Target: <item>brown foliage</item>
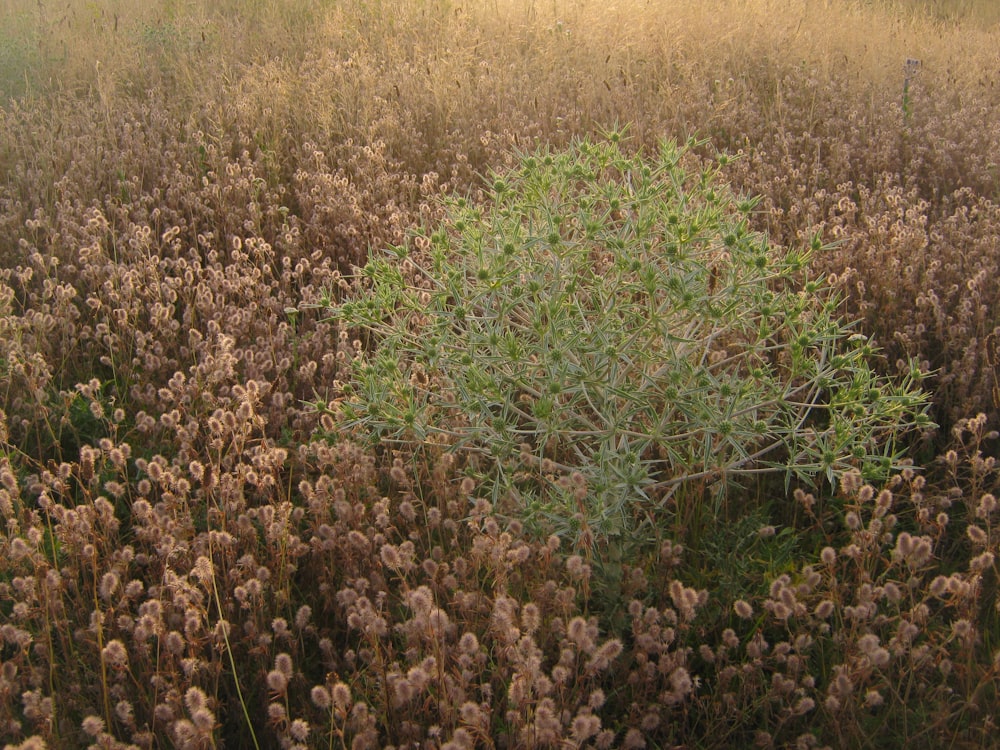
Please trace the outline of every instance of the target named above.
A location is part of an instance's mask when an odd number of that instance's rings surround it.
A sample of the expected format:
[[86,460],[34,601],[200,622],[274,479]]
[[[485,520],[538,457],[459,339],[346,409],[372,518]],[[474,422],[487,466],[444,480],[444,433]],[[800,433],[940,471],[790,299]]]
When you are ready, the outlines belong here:
[[[998,417],[998,149],[995,31],[886,20],[852,4],[779,15],[771,2],[732,4],[731,12],[703,13],[701,4],[578,4],[562,15],[516,0],[473,8],[459,4],[315,3],[304,1],[243,10],[228,4],[120,19],[101,3],[3,26],[22,41],[0,79],[13,98],[0,111],[0,552],[0,740],[13,747],[248,746],[251,730],[262,746],[730,746],[987,745],[994,735],[997,674],[995,437],[986,426]],[[346,375],[361,342],[320,319],[312,306],[337,290],[355,263],[440,214],[434,196],[452,189],[475,196],[480,173],[539,140],[557,145],[616,123],[630,123],[634,147],[650,147],[663,136],[707,135],[709,148],[741,153],[726,173],[739,190],[763,196],[756,222],[778,243],[839,242],[818,264],[843,284],[843,309],[883,346],[887,372],[913,356],[930,372],[943,456],[926,476],[909,471],[881,489],[848,477],[836,496],[775,496],[775,518],[753,542],[753,568],[732,568],[738,527],[718,529],[719,548],[685,549],[673,539],[622,565],[615,607],[598,597],[607,562],[500,525],[465,467],[441,447],[411,453],[367,452],[347,431],[331,444],[309,440],[316,428],[336,434],[317,409]],[[919,74],[903,70],[913,49],[923,50]],[[775,523],[807,541],[790,549]]]

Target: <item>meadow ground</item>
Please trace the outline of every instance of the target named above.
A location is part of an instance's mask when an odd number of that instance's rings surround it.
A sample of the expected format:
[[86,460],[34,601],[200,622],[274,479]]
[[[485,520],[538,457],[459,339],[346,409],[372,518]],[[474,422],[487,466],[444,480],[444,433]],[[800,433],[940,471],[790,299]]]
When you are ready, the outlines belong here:
[[[1000,650],[997,592],[1000,317],[1000,15],[992,2],[755,0],[706,2],[302,0],[21,3],[0,1],[0,473],[0,741],[7,747],[995,747]],[[545,265],[575,263],[574,284]]]

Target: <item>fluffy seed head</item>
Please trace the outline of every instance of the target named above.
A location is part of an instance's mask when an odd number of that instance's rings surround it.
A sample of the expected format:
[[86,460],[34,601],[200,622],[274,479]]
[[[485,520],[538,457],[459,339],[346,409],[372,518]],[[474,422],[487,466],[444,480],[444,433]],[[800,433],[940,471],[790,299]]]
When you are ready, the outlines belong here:
[[102,655],[106,663],[110,666],[117,669],[125,669],[128,665],[128,655],[127,650],[123,643],[116,639],[109,642],[102,651]]
[[349,707],[352,701],[352,696],[349,688],[344,682],[338,682],[332,686],[331,693],[331,698],[334,704],[338,709],[345,710]]
[[184,700],[189,712],[193,714],[202,709],[207,708],[207,697],[203,690],[196,686],[192,686],[186,691]]
[[104,731],[104,720],[97,716],[92,715],[85,718],[82,723],[82,727],[84,732],[91,737],[95,737]]
[[331,706],[332,702],[330,693],[325,686],[317,685],[311,689],[310,696],[313,704],[319,708],[325,710]]
[[574,739],[577,743],[581,743],[600,732],[601,724],[600,719],[596,716],[592,714],[578,714],[574,719],[571,726],[571,733]]
[[289,731],[290,734],[297,742],[304,743],[309,736],[310,728],[308,723],[301,719],[295,719],[291,724]]
[[275,669],[283,674],[287,678],[291,678],[293,674],[293,666],[291,657],[286,653],[279,653],[275,658]]
[[266,681],[269,688],[275,693],[282,694],[286,691],[288,683],[288,677],[282,672],[276,669],[271,671],[267,674]]
[[216,727],[216,719],[213,712],[206,708],[200,708],[199,710],[192,712],[191,717],[192,722],[199,732],[204,735],[210,734]]

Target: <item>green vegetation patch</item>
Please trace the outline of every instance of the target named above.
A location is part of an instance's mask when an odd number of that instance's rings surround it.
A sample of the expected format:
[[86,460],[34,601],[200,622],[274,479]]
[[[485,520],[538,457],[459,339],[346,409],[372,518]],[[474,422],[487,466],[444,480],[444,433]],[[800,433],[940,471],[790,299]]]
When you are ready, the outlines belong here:
[[490,175],[484,200],[451,199],[444,222],[373,258],[358,273],[344,299],[328,306],[331,317],[362,332],[367,344],[356,360],[335,421],[367,431],[373,441],[415,445],[440,442],[467,453],[491,501],[547,533],[568,534],[585,543],[656,528],[680,491],[711,490],[720,498],[729,484],[753,474],[779,471],[809,482],[854,468],[873,479],[886,476],[894,465],[893,440],[902,430],[926,423],[917,367],[901,382],[889,382],[872,371],[870,341],[837,316],[838,300],[822,280],[809,275],[810,255],[821,247],[781,251],[747,226],[755,201],[734,196],[718,179],[719,161],[706,165],[672,142],[663,142],[655,154],[627,154],[616,132],[601,141],[582,140],[564,151],[520,154],[513,169]]

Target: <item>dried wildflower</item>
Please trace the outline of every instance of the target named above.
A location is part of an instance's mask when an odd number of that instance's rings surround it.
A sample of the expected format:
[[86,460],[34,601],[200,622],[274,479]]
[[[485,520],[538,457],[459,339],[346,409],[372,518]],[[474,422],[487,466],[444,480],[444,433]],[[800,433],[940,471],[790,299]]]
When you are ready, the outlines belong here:
[[541,621],[541,617],[539,609],[536,604],[529,602],[524,605],[521,612],[521,620],[524,631],[528,633],[533,633],[540,627]]
[[695,617],[696,609],[705,599],[707,592],[699,592],[692,588],[687,588],[679,581],[675,579],[670,582],[669,591],[673,604],[680,612],[681,617],[686,621],[690,621]]
[[394,705],[398,707],[406,704],[416,696],[417,691],[413,682],[405,678],[399,677],[392,682]]
[[734,602],[733,608],[736,615],[742,619],[749,619],[753,617],[753,610],[750,604],[741,599]]
[[[25,717],[34,722],[50,721],[52,719],[54,707],[53,699],[50,697],[43,697],[41,689],[36,689],[24,692],[21,696],[21,704],[22,702]],[[10,670],[4,670],[7,674],[11,674]]]
[[96,737],[104,731],[104,721],[100,717],[92,715],[85,718],[82,723],[82,730],[88,735],[92,737]]
[[815,709],[815,701],[811,698],[807,696],[800,699],[793,708],[793,715],[803,715]]
[[768,643],[761,632],[757,630],[748,642],[746,646],[747,654],[753,659],[759,659],[767,652],[770,647]]
[[802,506],[808,513],[816,503],[815,497],[811,493],[807,493],[800,488],[796,488],[793,493],[794,500]]
[[310,728],[308,723],[301,719],[294,719],[291,724],[288,731],[292,738],[298,742],[304,743],[307,739],[310,732]]
[[853,693],[855,686],[853,682],[847,674],[844,669],[839,669],[834,679],[832,687],[839,696],[847,696]]
[[843,474],[840,478],[840,482],[844,492],[850,495],[859,491],[863,484],[863,480],[860,473],[856,469],[851,469]]
[[146,470],[151,480],[158,483],[164,480],[164,474],[162,464],[154,459],[155,460],[148,462]]
[[198,741],[198,730],[192,722],[187,719],[179,719],[172,724],[170,728],[174,736],[174,742],[181,748],[197,747]]
[[601,723],[599,717],[589,713],[578,714],[573,720],[570,729],[574,741],[581,743],[597,734],[601,728]]
[[932,580],[928,589],[931,594],[937,597],[942,597],[947,593],[949,580],[947,576],[939,575]]
[[593,637],[587,622],[582,616],[576,616],[567,624],[567,636],[581,651],[588,652],[593,649]]
[[332,699],[330,693],[326,687],[321,685],[314,685],[310,692],[310,698],[314,705],[323,710],[329,709],[332,704]]
[[562,727],[554,702],[549,698],[544,698],[539,702],[535,712],[534,721],[529,730],[537,741],[548,743],[553,743],[559,739]]
[[461,637],[458,644],[460,651],[465,654],[472,655],[478,652],[479,648],[478,640],[475,634],[471,632],[466,632]]
[[571,676],[570,670],[564,666],[560,665],[555,665],[551,671],[551,677],[554,683],[558,686],[562,686],[568,683]]
[[461,720],[466,724],[476,726],[482,723],[484,719],[484,715],[480,706],[474,702],[468,701],[460,706],[459,713]]
[[[272,620],[271,625],[273,631],[276,637],[281,638],[286,638],[291,636],[291,635],[288,629],[288,622],[283,618],[279,617]],[[278,655],[281,656],[288,656],[286,655]]]
[[203,585],[208,585],[212,580],[214,576],[214,565],[206,556],[199,556],[196,561],[191,571],[191,575],[199,581]]
[[104,488],[110,495],[116,499],[120,499],[124,497],[127,490],[125,485],[116,481],[110,480],[104,483]]
[[400,503],[398,510],[400,517],[406,521],[412,523],[416,518],[417,514],[415,508],[411,502],[405,500]]
[[111,600],[117,592],[120,582],[118,575],[111,570],[102,576],[98,589],[100,597],[106,602]]
[[427,656],[419,665],[411,668],[407,673],[407,678],[415,685],[418,690],[424,690],[434,674],[437,672],[437,661],[434,656]]
[[883,705],[884,699],[880,692],[872,688],[865,693],[864,704],[866,708],[874,708]]
[[[11,559],[15,560],[19,560],[30,554],[30,548],[26,542],[20,537],[15,537],[11,540],[9,552]],[[13,516],[13,513],[8,514]]]
[[988,543],[988,536],[979,526],[971,525],[966,528],[966,533],[968,537],[972,542],[974,544],[978,546],[982,546]]
[[269,672],[266,677],[266,683],[271,691],[279,695],[283,695],[287,689],[288,681],[288,675],[276,669]]
[[168,653],[178,656],[184,652],[185,648],[185,642],[183,636],[176,631],[170,631],[166,636],[164,640],[164,644]]
[[132,704],[126,700],[117,701],[115,708],[115,713],[119,721],[129,726],[134,725],[134,710]]
[[286,677],[291,678],[293,674],[293,669],[292,660],[289,654],[285,653],[278,653],[275,658],[275,669],[285,675]]
[[902,597],[902,592],[899,587],[894,582],[890,581],[883,586],[883,591],[886,599],[893,604],[898,603]]
[[836,607],[833,601],[827,599],[820,602],[815,608],[814,613],[817,618],[824,620],[830,617]]
[[981,519],[988,519],[991,514],[996,511],[998,504],[994,495],[987,493],[982,496],[976,510],[976,516]]
[[125,591],[125,595],[130,599],[136,599],[143,593],[144,587],[144,583],[138,579],[133,579],[126,584]]
[[170,724],[175,719],[175,715],[173,707],[166,703],[159,703],[154,708],[153,714],[155,719],[160,722],[166,724]]
[[208,700],[206,695],[202,689],[196,686],[193,686],[186,691],[184,699],[186,705],[188,709],[189,713],[193,714],[208,707]]
[[113,668],[118,669],[126,669],[128,666],[128,653],[123,643],[116,639],[109,642],[102,650],[102,656],[106,663]]
[[590,567],[584,561],[580,555],[573,555],[568,557],[565,564],[567,570],[573,578],[579,580],[590,574]]
[[648,746],[641,732],[637,728],[632,728],[627,730],[624,737],[622,746],[624,750],[642,750]]
[[593,710],[599,710],[604,705],[606,698],[605,693],[599,688],[592,691],[589,695],[587,705]]
[[613,660],[616,659],[623,649],[621,642],[617,639],[613,639],[606,642],[597,649],[585,665],[585,670],[590,673],[604,670],[608,668]]
[[655,711],[650,711],[641,716],[639,727],[645,732],[651,733],[659,727],[662,721],[660,715]]
[[191,722],[200,734],[207,735],[211,733],[216,727],[216,718],[213,712],[205,707],[203,707],[191,713]]
[[[8,464],[4,463],[0,465],[0,483],[6,491],[12,495],[16,495],[19,490],[17,478],[15,474],[10,469]],[[0,423],[3,423],[2,416],[4,412],[0,411]],[[6,440],[0,440],[0,443],[6,442]]]
[[970,570],[976,573],[983,573],[993,567],[995,558],[993,553],[989,551],[986,551],[970,560],[969,565]]
[[415,612],[426,614],[430,612],[434,606],[434,599],[433,592],[426,586],[420,586],[406,594],[406,604]]
[[408,478],[404,469],[398,459],[394,463],[390,470],[390,477],[393,482],[404,487],[408,485]]
[[836,551],[831,547],[828,546],[823,548],[820,555],[821,559],[825,565],[832,567],[836,563],[837,555]]
[[283,724],[287,719],[287,712],[284,706],[277,702],[273,702],[267,705],[267,716],[270,723],[277,725]]
[[345,710],[351,705],[352,699],[351,693],[349,687],[341,681],[332,686],[330,694],[334,705],[340,710]]
[[960,638],[967,638],[975,631],[972,623],[965,619],[958,619],[952,623],[952,629],[956,636]]
[[311,618],[312,610],[308,605],[302,605],[296,612],[294,623],[297,629],[301,630],[307,627]]
[[673,694],[679,698],[688,695],[696,686],[698,682],[697,678],[692,679],[688,671],[683,667],[678,667],[670,673],[669,680]]
[[402,569],[403,562],[397,547],[390,544],[384,544],[380,550],[380,554],[383,564],[392,569],[397,570]]
[[461,728],[456,729],[450,740],[441,746],[441,750],[471,750],[476,746],[473,736],[465,728]]

